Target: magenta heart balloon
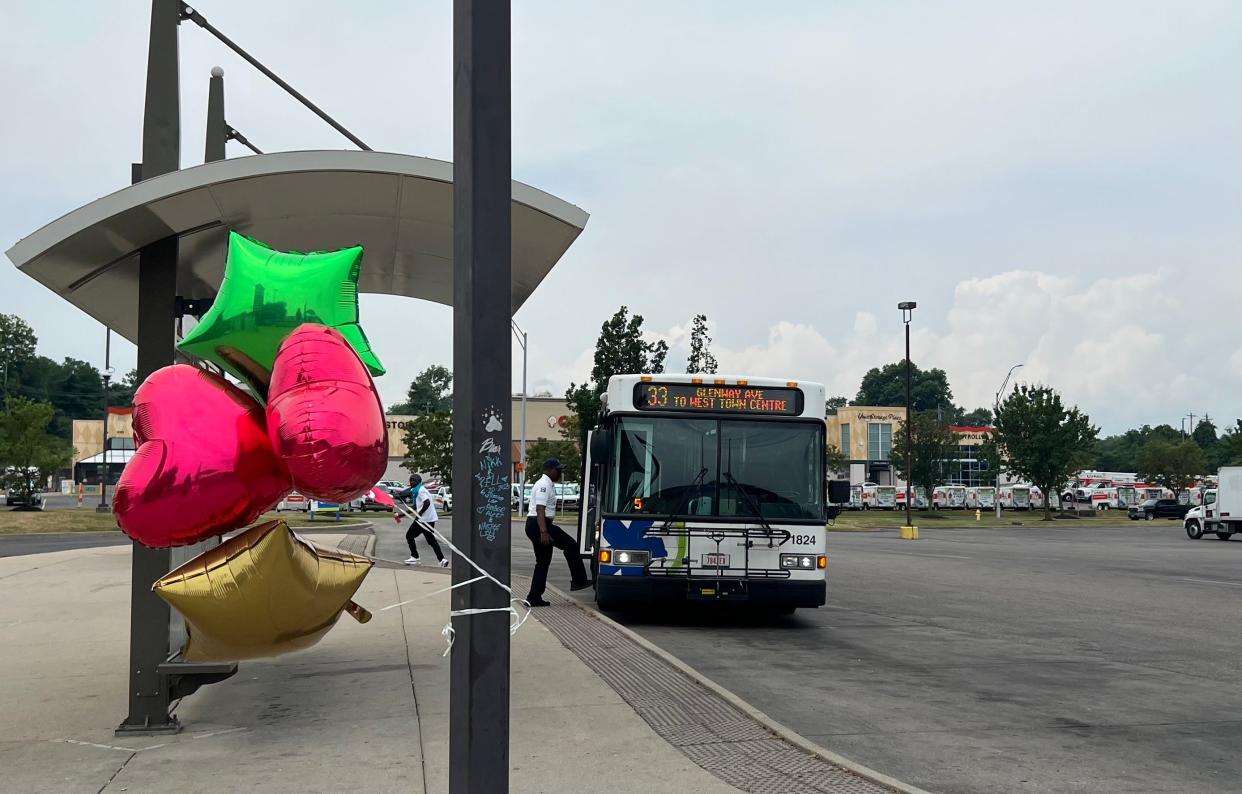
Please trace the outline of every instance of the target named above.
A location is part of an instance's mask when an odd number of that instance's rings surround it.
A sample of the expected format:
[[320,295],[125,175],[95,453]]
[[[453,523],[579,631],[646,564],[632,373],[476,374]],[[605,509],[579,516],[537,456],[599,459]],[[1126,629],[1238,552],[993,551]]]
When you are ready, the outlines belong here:
[[322,501],[344,503],[369,491],[383,475],[387,465],[388,440],[382,405],[368,370],[350,344],[332,327],[303,323],[281,345],[275,359],[268,393],[267,422],[271,445],[283,459],[299,492]]
[[270,447],[262,406],[246,393],[217,375],[189,365],[174,365],[159,370],[148,377],[135,394],[133,422],[136,452],[124,470],[114,495],[114,510],[119,526],[134,540],[156,549],[189,544],[250,524],[291,490],[289,473]]

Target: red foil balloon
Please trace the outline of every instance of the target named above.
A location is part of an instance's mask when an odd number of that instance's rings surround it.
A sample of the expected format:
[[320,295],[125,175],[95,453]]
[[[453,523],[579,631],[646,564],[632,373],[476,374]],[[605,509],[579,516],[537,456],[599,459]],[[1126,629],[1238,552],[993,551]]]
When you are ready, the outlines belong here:
[[352,346],[332,327],[303,323],[281,345],[275,359],[268,394],[267,421],[272,446],[283,459],[299,492],[319,501],[344,503],[367,492],[383,475],[387,465],[388,442],[382,404],[367,369]]
[[242,390],[214,374],[189,365],[175,365],[155,371],[135,393],[133,423],[137,452],[125,468],[115,493],[114,510],[119,525],[132,539],[154,548],[191,544],[251,523],[292,489],[287,469],[270,447],[262,406]]

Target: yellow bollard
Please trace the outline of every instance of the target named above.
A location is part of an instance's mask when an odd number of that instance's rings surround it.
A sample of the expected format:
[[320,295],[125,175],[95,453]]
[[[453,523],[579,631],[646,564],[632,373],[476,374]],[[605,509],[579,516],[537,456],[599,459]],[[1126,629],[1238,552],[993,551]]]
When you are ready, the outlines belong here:
[[915,526],[902,526],[900,529],[900,539],[905,540],[917,540],[919,537],[918,528]]
[[977,522],[981,520],[981,510],[977,508],[975,512],[975,517]]

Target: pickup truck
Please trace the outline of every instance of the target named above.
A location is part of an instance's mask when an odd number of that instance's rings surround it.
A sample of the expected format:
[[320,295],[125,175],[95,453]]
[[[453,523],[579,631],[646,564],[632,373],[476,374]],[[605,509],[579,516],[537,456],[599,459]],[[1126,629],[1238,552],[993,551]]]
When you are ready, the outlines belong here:
[[1158,518],[1183,520],[1191,508],[1189,504],[1181,504],[1175,499],[1149,499],[1129,508],[1129,519],[1134,520],[1154,520]]

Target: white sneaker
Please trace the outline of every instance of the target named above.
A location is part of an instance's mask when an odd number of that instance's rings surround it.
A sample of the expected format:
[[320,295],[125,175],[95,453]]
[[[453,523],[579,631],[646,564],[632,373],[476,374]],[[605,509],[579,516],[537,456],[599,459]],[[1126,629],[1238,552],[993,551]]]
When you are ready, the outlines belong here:
[[420,559],[412,556],[404,560],[404,564],[411,566],[415,566],[420,565]]
[[448,568],[450,564],[449,559],[441,559],[438,563],[439,567],[444,568]]

